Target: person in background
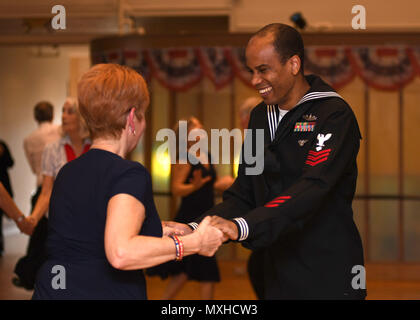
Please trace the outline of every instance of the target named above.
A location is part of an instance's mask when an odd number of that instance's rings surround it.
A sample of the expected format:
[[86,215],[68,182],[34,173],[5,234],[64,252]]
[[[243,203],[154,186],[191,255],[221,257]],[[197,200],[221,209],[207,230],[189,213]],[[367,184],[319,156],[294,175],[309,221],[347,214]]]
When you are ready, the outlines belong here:
[[[197,253],[211,257],[222,243],[222,233],[209,225],[210,218],[204,219],[195,232],[185,236],[171,234],[168,228],[163,228],[154,204],[150,174],[140,163],[124,159],[136,147],[145,129],[145,113],[149,103],[149,95],[146,83],[140,74],[130,68],[115,64],[97,64],[84,74],[78,84],[78,98],[81,111],[93,139],[92,148],[87,153],[64,166],[57,176],[51,197],[49,231],[47,243],[48,257],[38,273],[33,299],[147,299],[145,278],[142,269]],[[65,269],[66,286],[63,291],[53,287],[51,270],[58,265]]]
[[[11,197],[13,197],[13,193],[8,172],[9,168],[10,168],[14,165],[14,161],[7,146],[5,142],[0,140],[0,181],[3,185],[5,189]],[[4,247],[3,224],[2,222],[3,220],[3,211],[4,210],[0,209],[0,257],[3,255]]]
[[[48,144],[60,139],[61,135],[61,131],[60,126],[52,124],[54,109],[52,104],[46,101],[40,101],[34,107],[34,118],[37,123],[38,127],[24,139],[23,146],[26,157],[30,167],[36,178],[36,189],[31,199],[31,212],[32,212],[39,196],[41,191],[43,175],[41,171],[41,163],[43,151]],[[38,230],[45,227],[43,223],[37,225],[34,231],[35,235],[29,239],[26,255],[28,258],[29,256],[38,257],[42,255],[38,252],[42,252],[44,244],[42,236],[38,236],[42,231]],[[27,223],[23,230],[29,234],[31,229],[31,223]],[[19,285],[19,281],[14,281]]]
[[48,144],[58,140],[61,138],[61,133],[60,126],[53,124],[52,122],[54,114],[54,108],[52,104],[46,101],[41,101],[36,104],[34,108],[34,117],[38,127],[25,138],[23,144],[24,149],[27,160],[32,171],[36,177],[36,190],[31,200],[31,213],[41,191],[42,182],[43,176],[41,170],[41,163],[43,151]]
[[[181,197],[181,204],[174,221],[186,223],[193,220],[214,206],[214,191],[222,192],[226,189],[234,182],[232,176],[217,177],[216,171],[212,163],[210,154],[201,150],[199,155],[190,153],[188,157],[195,159],[194,164],[189,161],[184,164],[180,163],[172,164],[171,169],[171,191],[173,195]],[[200,299],[207,300],[213,299],[215,283],[220,282],[220,275],[216,257],[205,257],[198,255],[192,255],[187,257],[181,262],[174,262],[172,261],[148,270],[147,275],[158,275],[164,279],[170,276],[171,278],[162,297],[163,300],[173,299],[179,292],[188,280],[191,280],[200,282]],[[187,140],[187,149],[189,153],[191,148],[200,138],[201,132],[196,129],[204,129],[201,123],[196,117],[190,117],[187,121],[187,135],[191,134],[196,136],[196,141]],[[179,121],[175,128],[177,137],[176,141],[180,140],[179,127]],[[179,159],[179,152],[177,152],[176,158]]]
[[75,159],[89,150],[91,143],[86,128],[78,110],[77,100],[70,97],[66,99],[62,109],[62,137],[58,140],[47,145],[43,152],[41,164],[42,184],[41,191],[30,216],[25,218],[29,227],[23,231],[27,234],[32,235],[28,247],[26,255],[19,260],[15,267],[15,274],[18,276],[11,279],[14,285],[30,290],[34,289],[34,284],[37,271],[46,258],[45,253],[45,245],[47,236],[48,224],[48,211],[52,189],[56,176],[63,165]]

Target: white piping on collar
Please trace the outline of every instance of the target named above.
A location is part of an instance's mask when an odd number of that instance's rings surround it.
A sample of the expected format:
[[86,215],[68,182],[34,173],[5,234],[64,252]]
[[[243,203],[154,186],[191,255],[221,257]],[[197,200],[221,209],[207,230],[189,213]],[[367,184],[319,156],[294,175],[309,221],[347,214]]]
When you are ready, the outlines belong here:
[[275,105],[267,105],[267,115],[271,141],[274,139],[274,136],[276,128],[275,124],[276,124],[273,117],[277,114],[276,113],[274,109]]
[[311,92],[303,96],[299,102],[295,105],[295,107],[307,101],[312,100],[328,97],[336,97],[340,98],[344,100],[338,93],[332,91],[329,91],[325,92]]
[[[271,141],[273,141],[274,140],[276,131],[281,119],[281,116],[277,122],[277,115],[275,110],[274,108],[278,105],[267,105],[267,116],[270,133]],[[295,107],[308,101],[313,100],[329,97],[336,97],[340,98],[344,100],[339,94],[333,91],[328,91],[324,92],[311,92],[303,96],[299,101],[294,107]]]

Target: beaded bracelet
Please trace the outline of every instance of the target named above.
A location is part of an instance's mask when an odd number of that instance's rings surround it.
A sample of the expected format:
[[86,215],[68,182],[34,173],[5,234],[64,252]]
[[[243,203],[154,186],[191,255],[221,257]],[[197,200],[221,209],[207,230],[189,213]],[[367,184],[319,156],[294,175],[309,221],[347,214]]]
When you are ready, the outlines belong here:
[[178,240],[179,244],[179,248],[180,254],[179,261],[183,259],[184,253],[184,246],[182,241],[176,236],[175,236]]
[[177,261],[181,261],[183,257],[184,253],[184,247],[183,242],[176,236],[174,235],[169,237],[172,238],[175,244],[176,253],[176,257],[175,260]]

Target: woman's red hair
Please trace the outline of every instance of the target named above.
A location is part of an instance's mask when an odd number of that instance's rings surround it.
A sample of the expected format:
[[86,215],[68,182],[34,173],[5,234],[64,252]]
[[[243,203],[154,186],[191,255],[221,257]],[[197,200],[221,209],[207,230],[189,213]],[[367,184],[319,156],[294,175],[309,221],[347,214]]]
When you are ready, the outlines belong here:
[[128,67],[115,64],[97,64],[90,69],[83,75],[78,84],[78,95],[79,109],[82,116],[85,120],[92,138],[105,137],[119,138],[122,130],[125,128],[128,114],[133,107],[135,108],[135,113],[138,119],[142,118],[150,100],[146,83],[142,76],[134,70]]

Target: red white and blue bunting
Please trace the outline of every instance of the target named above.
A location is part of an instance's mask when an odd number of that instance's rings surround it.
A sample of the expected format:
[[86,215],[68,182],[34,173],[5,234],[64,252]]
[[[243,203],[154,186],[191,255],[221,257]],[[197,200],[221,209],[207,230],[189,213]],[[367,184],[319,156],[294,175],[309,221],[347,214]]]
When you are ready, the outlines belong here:
[[412,47],[414,48],[409,48],[409,51],[408,51],[413,63],[415,66],[418,74],[420,75],[420,47]]
[[320,76],[336,90],[344,86],[350,82],[356,74],[351,64],[348,54],[348,50],[343,47],[317,47],[309,47],[305,49],[304,68],[305,74],[316,74]]
[[209,78],[217,89],[221,89],[231,82],[234,76],[234,74],[232,66],[226,55],[226,49],[222,47],[202,47],[197,50],[199,59],[205,75]]
[[[207,47],[191,48],[182,48],[149,49],[137,50],[120,49],[94,53],[92,57],[92,63],[115,63],[130,66],[143,75],[148,82],[153,76],[164,86],[170,90],[177,91],[185,91],[196,85],[205,77],[209,78],[216,88],[220,89],[231,83],[235,77],[239,78],[247,85],[251,86],[251,75],[246,67],[245,54],[245,49],[241,47]],[[341,46],[326,47],[322,46],[311,46],[305,48],[305,73],[314,73],[319,75],[336,89],[340,88],[351,82],[356,74],[369,86],[382,90],[399,90],[411,82],[416,75],[420,75],[420,47],[389,46],[385,47],[370,46],[366,47],[354,47],[350,48]]]
[[416,74],[416,68],[412,62],[407,47],[363,47],[361,48],[352,48],[350,57],[358,74],[369,86],[382,90],[398,90],[413,80]]
[[108,51],[104,52],[103,57],[104,57],[108,60],[105,61],[108,63],[122,64],[123,62],[122,54],[122,50],[110,50],[112,51]]
[[241,48],[236,47],[225,50],[226,54],[226,55],[232,66],[236,76],[240,78],[247,85],[252,87],[251,80],[251,74],[248,70],[246,64],[245,52],[245,48]]
[[146,80],[146,81],[150,81],[151,75],[149,64],[147,63],[146,56],[144,52],[145,51],[128,50],[124,50],[122,53],[123,57],[123,61],[122,64],[132,68],[142,75]]
[[201,81],[203,73],[195,48],[170,48],[168,49],[151,49],[146,51],[146,58],[151,68],[153,75],[158,79],[161,84],[171,90],[178,91],[185,91],[196,85],[197,83]]

